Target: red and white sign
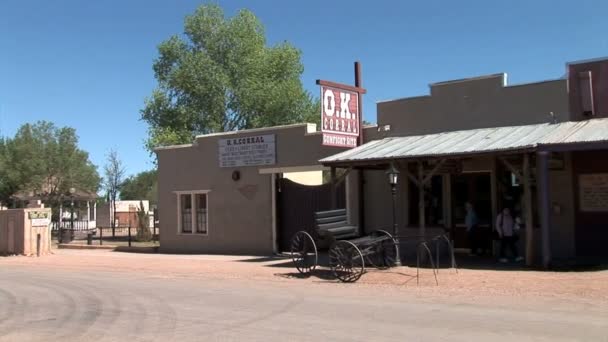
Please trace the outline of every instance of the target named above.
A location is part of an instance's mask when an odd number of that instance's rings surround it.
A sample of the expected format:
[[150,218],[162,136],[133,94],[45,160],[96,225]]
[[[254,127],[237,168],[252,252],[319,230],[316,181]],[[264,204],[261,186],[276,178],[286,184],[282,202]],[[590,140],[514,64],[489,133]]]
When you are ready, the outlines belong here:
[[327,146],[348,147],[356,147],[358,138],[360,133],[360,116],[358,93],[352,91],[326,86],[321,86],[321,99],[322,111],[321,130],[323,134],[323,145]]

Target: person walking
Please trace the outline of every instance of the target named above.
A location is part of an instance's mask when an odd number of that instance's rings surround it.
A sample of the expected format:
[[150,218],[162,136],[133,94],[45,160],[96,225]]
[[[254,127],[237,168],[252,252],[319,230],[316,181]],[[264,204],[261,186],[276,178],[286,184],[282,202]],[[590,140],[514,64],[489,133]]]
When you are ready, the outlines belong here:
[[500,252],[500,257],[499,261],[504,263],[508,262],[506,255],[507,248],[509,248],[513,257],[516,262],[523,260],[523,257],[519,256],[517,245],[516,245],[518,238],[517,234],[519,229],[517,221],[512,215],[509,208],[504,208],[502,212],[497,216],[496,225],[496,230],[501,241]]
[[470,248],[470,256],[478,255],[479,244],[478,223],[478,219],[473,206],[471,202],[466,202],[465,205],[466,214],[465,219],[466,231],[469,244]]

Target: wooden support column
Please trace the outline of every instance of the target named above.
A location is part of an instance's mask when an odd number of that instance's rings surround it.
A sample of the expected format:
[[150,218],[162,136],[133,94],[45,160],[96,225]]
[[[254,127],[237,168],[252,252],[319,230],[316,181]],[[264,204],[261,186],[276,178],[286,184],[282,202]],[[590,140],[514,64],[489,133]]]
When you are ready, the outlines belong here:
[[452,228],[452,202],[451,179],[451,174],[443,174],[443,179],[443,204],[444,226],[447,230]]
[[530,157],[528,153],[524,153],[523,171],[524,199],[525,221],[526,246],[525,251],[525,259],[528,266],[532,265],[534,258],[534,250],[533,223],[532,200],[530,168]]
[[537,162],[538,184],[540,208],[539,213],[540,214],[541,228],[542,256],[542,263],[543,267],[548,268],[551,261],[550,236],[550,200],[549,177],[548,161],[549,157],[549,152],[545,151],[539,151],[537,154]]
[[422,239],[425,235],[426,231],[425,215],[424,194],[425,196],[424,183],[424,173],[423,164],[420,160],[418,163],[418,178],[419,186],[418,184],[419,196],[419,234]]
[[337,188],[336,170],[335,166],[330,168],[331,180],[331,208],[332,210],[337,209]]
[[87,220],[87,224],[91,221],[90,212],[90,202],[91,201],[87,200],[87,215],[86,213]]
[[[365,181],[365,177],[364,170],[362,169],[358,171],[357,197],[358,199],[358,219],[359,223],[358,226],[361,232],[365,232],[365,186],[364,188]],[[359,119],[359,129],[360,131],[358,139],[358,147],[364,144],[363,115],[363,96],[360,94],[358,97]],[[361,63],[357,61],[354,63],[355,83],[355,87],[360,88],[362,87],[362,80]]]
[[497,171],[498,173],[497,166],[497,162],[495,156],[492,160],[491,175],[490,173],[491,183],[491,198],[492,204],[491,208],[492,212],[492,221],[494,221],[498,214],[498,192]]
[[492,204],[491,208],[492,214],[491,225],[495,230],[494,224],[495,226],[495,220],[498,214],[498,192],[497,171],[498,173],[496,158],[493,158],[492,163],[492,171],[490,176],[491,178],[491,198]]

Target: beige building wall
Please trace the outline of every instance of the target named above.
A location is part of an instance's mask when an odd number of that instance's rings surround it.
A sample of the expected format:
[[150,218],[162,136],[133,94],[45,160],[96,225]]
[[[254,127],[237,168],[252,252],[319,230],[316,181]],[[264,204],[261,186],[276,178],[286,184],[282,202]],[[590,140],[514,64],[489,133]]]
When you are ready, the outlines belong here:
[[[38,248],[40,248],[40,255],[51,254],[51,239],[50,222],[51,208],[32,208],[30,209],[12,209],[0,211],[0,255],[14,254],[30,256],[38,254]],[[37,222],[32,220],[28,217],[30,212],[43,212],[48,213],[49,220],[47,225],[38,224],[32,225]]]
[[[314,132],[315,125],[302,124],[296,125],[201,136],[191,145],[158,149],[160,242],[162,252],[202,253],[269,254],[275,250],[274,213],[273,174],[295,172],[301,170],[310,171],[311,167],[321,170],[318,160],[344,150],[340,148],[321,146],[321,133]],[[227,168],[219,168],[218,140],[228,138],[254,136],[264,134],[275,134],[276,148],[276,165]],[[178,191],[208,191],[208,235],[178,233],[177,220],[177,195]],[[231,174],[237,169],[240,173],[240,180],[234,181]],[[356,187],[348,191],[355,195]]]
[[302,172],[295,172],[283,173],[283,177],[291,180],[297,183],[310,186],[323,184],[323,171],[304,171]]
[[430,95],[378,102],[377,106],[378,126],[391,125],[390,135],[417,135],[469,129],[543,123],[550,122],[552,111],[558,121],[566,121],[570,120],[567,87],[567,81],[564,79],[512,86],[506,86],[506,74],[499,74],[489,76],[430,84]]

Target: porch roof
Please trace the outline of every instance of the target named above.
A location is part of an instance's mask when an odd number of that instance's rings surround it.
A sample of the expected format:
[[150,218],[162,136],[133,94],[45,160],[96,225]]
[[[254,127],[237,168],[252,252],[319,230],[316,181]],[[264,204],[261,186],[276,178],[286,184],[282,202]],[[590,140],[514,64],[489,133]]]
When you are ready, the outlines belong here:
[[383,164],[391,160],[404,159],[439,158],[462,157],[488,153],[545,150],[568,150],[583,149],[591,144],[595,147],[608,148],[608,118],[600,118],[576,122],[549,123],[529,125],[475,129],[424,135],[397,137],[389,137],[368,142],[363,145],[320,160],[322,164],[329,166],[349,166],[359,164]]

